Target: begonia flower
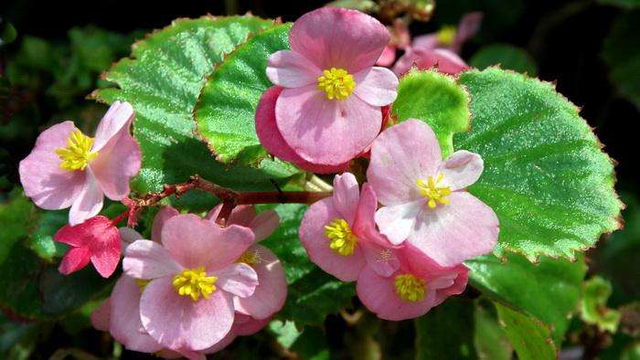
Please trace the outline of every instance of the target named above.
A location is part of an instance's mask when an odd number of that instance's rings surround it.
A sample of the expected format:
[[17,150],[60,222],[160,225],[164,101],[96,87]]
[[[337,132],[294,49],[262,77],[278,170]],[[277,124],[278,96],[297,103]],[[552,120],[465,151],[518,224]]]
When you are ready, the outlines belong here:
[[20,179],[26,195],[32,199],[38,207],[49,210],[56,210],[71,207],[69,214],[69,224],[76,225],[91,217],[97,215],[102,208],[104,196],[117,201],[122,199],[130,193],[129,180],[139,172],[141,157],[139,146],[129,132],[134,116],[134,111],[130,104],[116,101],[109,109],[98,125],[95,138],[90,138],[77,129],[72,121],[66,121],[52,126],[40,134],[32,151],[19,165]]
[[396,58],[396,53],[397,49],[404,50],[411,46],[411,36],[406,22],[402,19],[395,19],[391,28],[390,26],[391,39],[389,43],[385,48],[376,63],[378,65],[387,67],[392,65]]
[[296,155],[309,163],[334,166],[344,164],[365,151],[380,131],[382,122],[381,107],[392,103],[397,95],[398,78],[389,69],[373,66],[390,39],[388,32],[382,24],[372,17],[358,11],[340,8],[328,7],[313,11],[302,16],[292,26],[289,36],[290,50],[276,52],[268,58],[266,73],[273,84],[284,88],[277,98],[275,106],[275,121],[277,126],[272,130],[279,132],[283,140]]
[[109,218],[102,216],[95,216],[75,226],[69,225],[65,225],[56,232],[53,238],[55,241],[69,245],[71,247],[64,256],[62,261],[59,266],[59,271],[66,275],[77,271],[85,267],[90,262],[92,263],[100,275],[106,278],[112,275],[116,268],[119,262],[121,253],[121,236],[115,224]]
[[256,271],[246,264],[236,262],[254,243],[254,233],[248,228],[236,225],[230,225],[224,228],[213,222],[192,214],[169,216],[160,229],[160,243],[148,240],[136,240],[127,247],[123,263],[124,273],[135,279],[148,282],[144,287],[140,301],[140,318],[145,331],[163,347],[178,351],[199,351],[207,349],[224,339],[229,333],[234,321],[234,296],[245,298],[252,295],[258,283]]
[[376,213],[375,220],[381,232],[394,244],[401,244],[406,240],[442,266],[454,266],[466,260],[492,251],[497,241],[499,229],[498,219],[492,209],[464,190],[479,178],[483,170],[483,161],[478,154],[462,150],[454,153],[443,161],[438,141],[432,129],[421,120],[409,119],[382,132],[372,145],[370,166],[367,171],[367,179],[377,194],[379,202],[383,205]]
[[302,220],[299,231],[300,239],[311,260],[326,272],[331,274],[343,281],[355,281],[364,267],[371,267],[374,272],[387,276],[394,272],[399,266],[393,247],[385,237],[380,235],[375,227],[374,216],[378,204],[375,192],[370,185],[364,184],[361,193],[356,178],[350,173],[345,173],[334,178],[334,189],[333,196],[316,202],[309,207]]
[[411,245],[406,245],[399,251],[400,267],[396,272],[389,276],[382,276],[367,266],[359,275],[356,287],[357,295],[364,305],[382,319],[397,321],[419,317],[444,301],[447,297],[462,293],[466,286],[468,278],[468,269],[462,264],[450,267],[444,267],[440,266],[430,259],[422,252]]

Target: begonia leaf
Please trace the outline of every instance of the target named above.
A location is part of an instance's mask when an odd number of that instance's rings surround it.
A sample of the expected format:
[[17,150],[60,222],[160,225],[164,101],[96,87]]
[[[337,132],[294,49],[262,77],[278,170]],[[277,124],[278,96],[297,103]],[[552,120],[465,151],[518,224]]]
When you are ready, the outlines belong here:
[[584,294],[581,303],[581,316],[584,321],[589,324],[597,325],[600,331],[607,331],[611,333],[615,333],[618,327],[621,315],[619,311],[613,309],[607,308],[607,302],[612,292],[612,288],[611,283],[599,276],[595,276],[584,283]]
[[482,48],[475,53],[469,62],[469,64],[481,70],[493,65],[499,65],[499,68],[513,70],[521,73],[525,73],[531,76],[537,76],[537,67],[535,62],[531,56],[523,49],[509,44],[492,44]]
[[514,348],[516,353],[521,360],[538,359],[551,360],[557,358],[557,349],[551,337],[551,331],[541,322],[532,317],[496,303],[499,321],[503,326],[506,334]]
[[[637,21],[640,14],[640,10],[636,10],[627,14],[623,14],[617,18],[613,25],[610,33],[605,41],[603,49],[603,56],[609,66],[609,77],[616,86],[619,94],[629,100],[638,108],[640,108],[640,83],[637,76],[640,72],[640,39],[637,35],[640,30],[640,22]],[[640,1],[630,1],[628,3],[635,2],[636,7],[640,6]]]

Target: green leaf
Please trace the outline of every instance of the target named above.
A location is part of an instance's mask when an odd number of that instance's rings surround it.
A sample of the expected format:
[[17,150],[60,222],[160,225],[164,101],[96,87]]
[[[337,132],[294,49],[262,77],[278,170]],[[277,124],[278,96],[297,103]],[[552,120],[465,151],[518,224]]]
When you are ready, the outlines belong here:
[[[195,113],[197,129],[219,161],[226,163],[238,162],[258,166],[269,155],[260,144],[255,131],[255,111],[261,96],[272,84],[266,75],[266,64],[268,56],[275,52],[289,48],[288,39],[290,23],[271,28],[254,36],[230,54],[216,68],[208,78],[197,105]],[[285,164],[279,160],[274,160],[278,164]]]
[[640,7],[640,0],[598,0],[599,3],[606,5],[612,5],[620,7],[629,9],[636,8]]
[[416,118],[424,121],[432,127],[437,137],[444,156],[448,156],[453,150],[453,136],[456,132],[469,131],[471,115],[468,108],[469,96],[464,88],[456,83],[455,78],[435,71],[420,71],[414,70],[401,78],[398,90],[398,96],[393,105],[392,111],[397,117],[397,121],[401,122],[410,118]]
[[613,161],[601,150],[601,145],[586,122],[579,116],[577,108],[554,90],[553,86],[514,72],[493,68],[482,71],[469,71],[461,75],[460,82],[467,87],[471,95],[472,131],[457,135],[454,142],[456,149],[464,149],[480,154],[484,161],[484,172],[479,180],[469,188],[470,192],[492,208],[500,220],[500,233],[496,254],[500,255],[505,250],[521,253],[532,261],[541,255],[574,259],[576,252],[594,246],[601,234],[620,228],[619,216],[622,204],[618,199],[614,189]]
[[469,62],[469,64],[481,70],[493,65],[500,65],[500,68],[512,70],[522,73],[525,73],[533,77],[537,76],[537,69],[536,64],[532,57],[523,49],[507,44],[492,44],[482,48],[475,53]]
[[[497,314],[492,313],[491,310],[479,305],[475,309],[474,318],[475,322],[474,339],[474,343],[479,360],[508,360],[512,359],[513,348],[510,343],[504,331],[500,326],[497,320]],[[493,304],[491,308],[493,309]]]
[[474,344],[474,302],[451,298],[440,305],[432,309],[425,315],[415,320],[416,336],[416,359],[475,359],[477,356]]
[[506,334],[514,348],[520,360],[557,359],[557,351],[551,336],[551,331],[542,323],[532,317],[496,303],[496,307],[499,319],[504,328]]
[[307,206],[294,204],[288,204],[275,207],[281,219],[280,227],[269,237],[260,243],[271,249],[280,259],[284,267],[289,286],[287,300],[284,307],[278,314],[278,318],[293,321],[299,326],[322,324],[326,316],[331,313],[335,313],[344,308],[351,305],[351,300],[355,293],[354,283],[345,283],[324,272],[311,262],[300,242],[298,235],[298,228]]
[[[109,103],[118,100],[130,102],[136,111],[136,119],[134,123],[134,134],[142,149],[142,167],[139,174],[132,183],[133,190],[140,192],[160,191],[164,184],[184,181],[191,175],[198,174],[220,185],[240,189],[273,189],[270,178],[285,178],[295,173],[292,167],[284,167],[270,160],[264,160],[260,170],[237,166],[229,169],[214,159],[205,145],[195,133],[195,124],[193,113],[196,103],[207,77],[224,57],[250,36],[274,25],[273,21],[247,16],[219,18],[207,16],[194,20],[178,20],[166,28],[153,33],[144,40],[134,44],[131,58],[121,59],[103,77],[119,86],[98,90],[93,94],[96,99]],[[199,196],[191,207],[200,209],[213,205],[209,197]]]
[[0,265],[4,262],[16,242],[28,235],[31,222],[35,214],[35,210],[33,205],[29,199],[24,195],[21,189],[15,188],[9,195],[8,203],[0,204]]
[[581,292],[582,282],[586,271],[586,267],[582,258],[574,262],[545,258],[540,258],[538,264],[532,264],[525,258],[516,254],[508,254],[506,263],[491,255],[486,255],[469,261],[465,263],[470,269],[470,283],[490,298],[531,315],[548,325],[553,331],[554,338],[560,343],[569,325],[570,317],[576,309]]
[[42,258],[46,260],[52,261],[54,258],[63,256],[68,246],[54,241],[53,240],[53,236],[57,230],[67,224],[68,220],[68,210],[59,210],[57,211],[39,211],[39,212],[35,228],[29,237],[28,242],[29,247],[33,250]]
[[630,101],[638,108],[640,108],[640,81],[638,81],[638,75],[640,72],[640,39],[637,35],[640,31],[640,9],[632,12],[622,15],[616,19],[610,33],[604,42],[603,55],[609,65],[610,69],[609,77],[616,86],[619,93]]
[[584,282],[584,294],[581,303],[581,318],[588,324],[597,325],[601,332],[607,331],[611,333],[616,333],[621,316],[619,311],[607,308],[607,302],[612,292],[612,287],[610,282],[598,276],[596,276]]

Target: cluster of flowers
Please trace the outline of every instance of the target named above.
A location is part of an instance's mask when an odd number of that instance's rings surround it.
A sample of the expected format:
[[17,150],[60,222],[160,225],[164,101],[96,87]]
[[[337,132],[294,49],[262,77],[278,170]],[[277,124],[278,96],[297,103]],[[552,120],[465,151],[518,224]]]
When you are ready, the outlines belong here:
[[[398,77],[390,70],[374,66],[390,39],[387,29],[374,18],[356,11],[328,7],[308,13],[295,22],[290,33],[291,51],[280,51],[270,56],[266,73],[275,85],[264,93],[256,111],[256,131],[263,145],[274,155],[310,171],[321,173],[340,173],[348,169],[350,161],[357,157],[370,157],[367,179],[361,190],[355,176],[347,172],[335,177],[333,195],[309,206],[298,232],[311,261],[342,281],[357,281],[357,293],[363,304],[382,319],[399,320],[420,316],[452,295],[459,294],[466,288],[468,272],[462,261],[492,251],[498,237],[498,219],[491,209],[464,190],[479,178],[484,168],[481,156],[462,150],[443,160],[434,131],[421,120],[412,119],[387,128],[384,115],[397,96]],[[130,227],[116,228],[119,220],[96,215],[102,210],[104,196],[128,204],[129,181],[140,170],[141,156],[138,144],[129,132],[135,114],[130,104],[114,102],[100,123],[94,139],[84,135],[70,120],[53,126],[41,133],[31,154],[20,163],[19,171],[25,192],[39,207],[50,210],[69,208],[69,224],[58,230],[53,239],[71,245],[58,270],[67,275],[92,263],[104,278],[113,275],[124,253],[123,271],[109,299],[91,315],[95,327],[108,332],[128,349],[156,354],[168,358],[184,356],[196,360],[225,347],[237,336],[253,334],[263,328],[284,304],[287,291],[286,278],[280,261],[269,249],[256,244],[278,227],[278,215],[272,210],[257,214],[252,206],[235,206],[223,227],[216,222],[222,206],[215,207],[204,218],[165,207],[156,214],[148,241]]]

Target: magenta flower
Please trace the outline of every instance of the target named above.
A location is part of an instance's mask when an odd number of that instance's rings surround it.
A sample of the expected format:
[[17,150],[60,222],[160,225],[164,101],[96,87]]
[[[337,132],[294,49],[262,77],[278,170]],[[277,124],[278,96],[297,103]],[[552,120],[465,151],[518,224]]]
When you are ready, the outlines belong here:
[[397,321],[419,317],[441,303],[449,296],[462,293],[466,286],[468,278],[468,269],[462,264],[451,267],[442,267],[438,265],[417,249],[410,245],[406,245],[400,251],[401,266],[398,271],[387,277],[380,275],[368,267],[364,268],[358,279],[356,287],[357,295],[364,305],[382,319]]
[[198,351],[206,349],[223,340],[230,331],[234,320],[234,296],[245,298],[253,294],[258,283],[258,276],[251,266],[236,262],[254,242],[254,234],[250,229],[233,224],[223,228],[213,222],[191,214],[170,216],[162,225],[160,233],[161,244],[147,240],[137,240],[127,247],[123,264],[125,273],[135,279],[147,281],[140,299],[140,318],[145,331],[162,346],[176,351]]
[[311,260],[325,271],[344,281],[355,281],[364,267],[371,267],[376,273],[387,276],[396,271],[399,265],[393,247],[384,236],[380,235],[376,229],[374,221],[374,215],[377,208],[377,199],[375,193],[370,185],[364,184],[361,193],[356,179],[350,172],[334,177],[334,192],[332,198],[327,198],[312,204],[305,214],[299,229],[300,239]]
[[112,275],[119,263],[121,251],[121,238],[118,230],[111,220],[103,216],[95,216],[78,225],[73,226],[66,225],[58,230],[54,236],[54,240],[72,246],[64,256],[59,268],[60,272],[66,275],[77,271],[85,267],[91,261],[100,275],[106,278]]
[[141,156],[138,144],[128,132],[134,117],[134,111],[130,104],[116,101],[109,109],[98,126],[95,139],[85,136],[70,120],[54,125],[40,134],[32,151],[19,165],[20,178],[26,194],[42,209],[55,210],[71,207],[69,214],[70,225],[76,225],[99,213],[103,205],[104,195],[113,200],[122,200],[129,192],[129,179],[136,175],[140,169]]
[[483,170],[483,161],[479,155],[466,151],[457,151],[442,162],[440,147],[433,131],[427,124],[419,120],[410,119],[383,132],[372,144],[371,161],[367,173],[368,180],[375,191],[383,207],[376,212],[375,219],[380,231],[394,244],[401,244],[406,240],[442,266],[449,267],[479,255],[491,252],[497,241],[499,229],[498,220],[492,209],[464,190],[479,178]]
[[375,19],[360,12],[341,8],[327,7],[305,14],[294,23],[289,35],[290,51],[279,51],[269,56],[266,73],[270,80],[276,85],[284,88],[277,99],[275,107],[276,130],[290,149],[301,158],[310,163],[334,166],[344,164],[365,151],[380,131],[382,120],[381,107],[391,103],[396,99],[398,81],[395,75],[387,69],[373,66],[390,39],[385,27]]

